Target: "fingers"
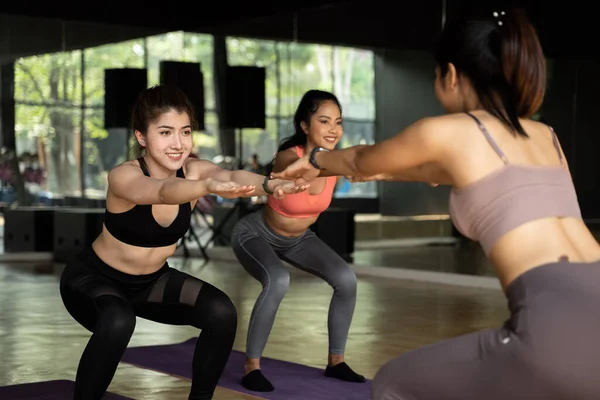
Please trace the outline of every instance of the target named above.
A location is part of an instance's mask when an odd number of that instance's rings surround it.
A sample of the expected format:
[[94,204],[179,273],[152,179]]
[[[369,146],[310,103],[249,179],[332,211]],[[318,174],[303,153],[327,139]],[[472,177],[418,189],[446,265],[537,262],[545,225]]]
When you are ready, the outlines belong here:
[[310,186],[309,181],[304,178],[299,178],[295,180],[295,184],[298,186]]
[[252,192],[255,190],[255,186],[251,185],[245,185],[237,188],[238,191],[241,192]]
[[281,179],[285,180],[288,179],[288,174],[284,171],[280,171],[282,172],[274,172],[270,174],[271,179]]
[[302,192],[306,190],[310,187],[310,184],[298,185],[292,183],[288,183],[283,185],[275,187],[273,190],[273,196],[278,199],[280,199],[290,194],[294,194]]
[[286,185],[281,188],[282,189],[284,193],[289,194],[297,193],[306,190],[310,185],[308,184],[304,184],[306,185]]

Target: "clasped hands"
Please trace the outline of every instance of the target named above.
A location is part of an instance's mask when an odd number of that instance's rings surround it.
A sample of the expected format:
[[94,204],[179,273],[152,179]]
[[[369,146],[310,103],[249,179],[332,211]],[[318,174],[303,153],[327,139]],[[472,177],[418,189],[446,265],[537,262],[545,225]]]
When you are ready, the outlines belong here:
[[[247,197],[258,196],[255,192],[257,186],[253,185],[242,185],[236,182],[230,181],[225,181],[207,177],[206,182],[207,191],[223,198],[231,199],[241,197]],[[280,199],[289,194],[294,194],[299,193],[308,189],[310,185],[309,183],[300,184],[291,180],[275,179],[269,182],[269,188],[273,193],[273,197]]]
[[[320,171],[311,165],[308,155],[305,155],[297,160],[282,171],[277,173],[272,173],[271,178],[279,179],[294,180],[297,185],[303,185],[319,177]],[[393,176],[388,174],[378,174],[366,177],[345,176],[351,183],[383,180],[386,181],[393,181],[395,180]],[[430,186],[435,187],[440,184],[435,183],[429,183]]]

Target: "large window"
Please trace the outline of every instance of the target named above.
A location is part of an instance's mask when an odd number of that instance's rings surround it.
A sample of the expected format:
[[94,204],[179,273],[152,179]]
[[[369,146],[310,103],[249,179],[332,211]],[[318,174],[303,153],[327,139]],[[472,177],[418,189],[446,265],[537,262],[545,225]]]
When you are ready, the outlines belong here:
[[[271,160],[280,140],[293,134],[292,118],[298,103],[305,92],[311,89],[319,89],[331,91],[340,99],[344,113],[344,137],[341,143],[342,147],[373,143],[374,135],[374,84],[373,53],[369,51],[320,45],[276,42],[230,37],[227,41],[228,63],[232,65],[244,65],[266,67],[266,130],[254,129],[244,129],[242,157],[247,161],[255,152],[259,157],[259,161],[265,163]],[[363,183],[339,186],[336,196],[377,197],[376,182]]]
[[[163,60],[198,62],[204,77],[205,117],[205,131],[194,133],[195,152],[199,157],[211,159],[220,154],[218,119],[216,114],[213,75],[213,37],[208,35],[180,31],[76,51],[21,58],[16,61],[15,82],[17,154],[32,154],[38,165],[47,172],[47,178],[40,187],[57,195],[81,195],[83,187],[86,196],[101,196],[105,193],[107,172],[127,157],[127,141],[132,139],[126,129],[104,129],[104,70],[110,68],[148,68],[148,86],[160,83],[159,63]],[[374,109],[373,56],[371,51],[321,45],[280,42],[229,37],[227,41],[228,64],[266,67],[266,129],[244,129],[242,157],[247,162],[255,152],[263,164],[269,162],[282,139],[293,134],[292,118],[299,100],[306,91],[315,88],[334,92],[342,103],[345,122],[342,147],[373,142]],[[375,183],[347,185],[337,192],[337,196],[375,196]]]
[[85,49],[84,53],[85,123],[85,145],[85,156],[84,175],[86,195],[91,196],[103,196],[105,192],[108,172],[116,165],[126,160],[128,146],[127,141],[130,134],[126,128],[104,129],[104,79],[105,69],[120,68],[145,68],[145,57],[144,40],[141,39]]
[[65,194],[78,195],[80,191],[80,138],[82,122],[81,105],[81,51],[58,53],[19,59],[15,64],[15,86],[16,138],[17,154],[21,156],[26,153],[32,154],[38,165],[46,172],[46,178],[41,185],[42,190]]
[[252,155],[256,153],[260,162],[264,164],[271,160],[276,149],[278,133],[278,109],[279,105],[278,92],[280,88],[277,59],[276,42],[243,38],[229,37],[227,41],[227,50],[228,64],[234,66],[251,66],[264,67],[266,71],[265,91],[266,103],[266,129],[242,129],[242,160],[248,164]]
[[[341,147],[347,147],[362,144],[374,144],[375,97],[374,92],[374,57],[371,51],[350,48],[334,47],[332,56],[333,62],[334,92],[344,107],[344,136],[341,142]],[[365,183],[343,184],[338,187],[335,197],[377,197],[377,182],[366,182]]]

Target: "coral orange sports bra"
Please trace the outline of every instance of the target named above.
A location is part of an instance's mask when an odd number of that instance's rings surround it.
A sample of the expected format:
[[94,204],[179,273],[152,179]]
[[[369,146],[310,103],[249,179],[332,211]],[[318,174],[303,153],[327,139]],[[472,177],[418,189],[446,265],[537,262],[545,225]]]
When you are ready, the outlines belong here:
[[[282,199],[277,199],[272,196],[268,196],[267,203],[274,211],[283,216],[294,218],[312,218],[317,216],[328,208],[332,199],[337,180],[336,176],[326,177],[326,183],[324,188],[320,193],[312,195],[307,190],[303,192],[286,196]],[[295,150],[298,157],[302,157],[303,153],[302,147],[296,145]]]

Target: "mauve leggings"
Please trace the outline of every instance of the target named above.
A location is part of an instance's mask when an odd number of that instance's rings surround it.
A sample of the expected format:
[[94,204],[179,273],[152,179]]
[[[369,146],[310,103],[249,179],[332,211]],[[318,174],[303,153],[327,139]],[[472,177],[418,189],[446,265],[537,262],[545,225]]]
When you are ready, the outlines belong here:
[[502,328],[487,330],[448,340],[409,352],[385,364],[377,374],[372,385],[371,400],[600,400],[600,263],[571,263],[563,261],[537,267],[524,273],[509,285],[506,292],[511,317]]

